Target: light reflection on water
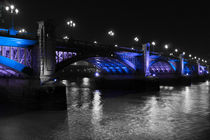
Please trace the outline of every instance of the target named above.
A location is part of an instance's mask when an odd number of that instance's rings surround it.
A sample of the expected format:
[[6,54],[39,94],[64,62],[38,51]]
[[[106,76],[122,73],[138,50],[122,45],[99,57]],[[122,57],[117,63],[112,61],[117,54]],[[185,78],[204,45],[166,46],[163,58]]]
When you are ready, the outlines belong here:
[[[18,138],[22,138],[31,136],[34,137],[38,136],[50,139],[93,139],[97,140],[104,139],[126,139],[149,139],[159,140],[172,139],[207,139],[210,131],[210,103],[209,82],[183,87],[178,87],[162,86],[160,92],[154,93],[129,93],[117,96],[111,96],[124,91],[103,91],[90,88],[90,79],[83,79],[81,83],[66,81],[66,80],[62,82],[67,85],[66,89],[67,93],[67,101],[68,107],[67,111],[59,112],[51,112],[47,111],[28,113],[17,116],[12,116],[9,118],[0,118],[0,139],[9,136],[9,132],[18,137]],[[49,120],[47,122],[47,116]]]

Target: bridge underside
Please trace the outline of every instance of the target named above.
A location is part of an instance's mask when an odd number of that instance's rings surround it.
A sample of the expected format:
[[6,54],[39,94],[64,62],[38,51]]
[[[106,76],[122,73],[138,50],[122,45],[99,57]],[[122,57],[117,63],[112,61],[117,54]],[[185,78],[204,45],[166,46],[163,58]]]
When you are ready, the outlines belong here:
[[1,64],[0,65],[0,77],[24,77],[22,76],[24,75],[19,72],[17,72],[17,71],[5,66]]
[[134,69],[133,69],[124,63],[119,61],[119,60],[113,58],[103,57],[95,57],[87,59],[87,61],[99,69],[102,73],[107,74],[133,74],[135,72]]

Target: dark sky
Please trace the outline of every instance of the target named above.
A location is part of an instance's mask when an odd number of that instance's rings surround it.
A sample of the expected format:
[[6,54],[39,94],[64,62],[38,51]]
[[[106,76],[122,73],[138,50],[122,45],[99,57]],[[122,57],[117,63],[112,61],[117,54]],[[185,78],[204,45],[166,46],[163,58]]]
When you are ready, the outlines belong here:
[[132,0],[124,0],[119,1],[115,0],[110,1],[108,0],[54,0],[16,0],[15,3],[20,10],[20,14],[16,18],[16,25],[19,27],[23,27],[32,32],[36,30],[37,26],[36,22],[43,19],[52,18],[57,26],[57,30],[62,35],[66,32],[65,27],[65,23],[68,18],[74,19],[77,25],[74,31],[72,31],[72,36],[77,39],[93,41],[96,40],[99,42],[105,43],[110,40],[107,36],[107,31],[112,28],[116,34],[115,41],[119,44],[132,44],[134,36],[138,35],[143,42],[151,41],[155,40],[158,44],[158,47],[162,47],[167,42],[173,50],[177,48],[181,49],[189,54],[190,53],[197,56],[206,58],[210,50],[209,46],[210,36],[210,12],[208,4],[188,3],[181,3],[171,2],[164,3],[149,1],[145,2],[140,0],[136,1]]

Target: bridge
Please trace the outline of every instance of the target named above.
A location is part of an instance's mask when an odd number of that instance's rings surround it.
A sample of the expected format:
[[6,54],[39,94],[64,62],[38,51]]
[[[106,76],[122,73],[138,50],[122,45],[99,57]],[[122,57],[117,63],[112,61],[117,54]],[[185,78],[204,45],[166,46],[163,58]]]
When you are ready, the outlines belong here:
[[38,31],[36,36],[32,37],[29,35],[23,35],[16,33],[14,35],[14,30],[10,35],[10,30],[4,29],[0,29],[0,78],[39,78],[42,82],[50,80],[50,79],[63,78],[66,73],[73,74],[81,74],[96,77],[104,77],[114,75],[122,77],[123,75],[130,76],[143,76],[141,77],[153,76],[161,78],[171,78],[181,76],[197,76],[208,75],[209,70],[207,64],[199,61],[195,61],[188,59],[181,53],[178,57],[162,54],[164,53],[152,52],[150,50],[150,43],[143,44],[141,49],[134,49],[123,47],[115,47],[110,45],[96,44],[92,42],[88,42],[76,40],[72,40],[56,39],[54,35],[54,27],[49,23],[42,21],[38,23]]

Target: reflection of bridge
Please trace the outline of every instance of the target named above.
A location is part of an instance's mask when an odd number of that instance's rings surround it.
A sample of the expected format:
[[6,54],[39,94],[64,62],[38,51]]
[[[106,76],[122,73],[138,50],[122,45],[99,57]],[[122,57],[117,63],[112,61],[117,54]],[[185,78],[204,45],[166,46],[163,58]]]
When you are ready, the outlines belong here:
[[135,75],[148,76],[150,75],[160,77],[175,77],[183,75],[204,75],[208,74],[208,68],[206,64],[186,59],[181,54],[179,57],[165,56],[154,52],[150,52],[150,43],[143,45],[143,50],[135,50],[128,48],[109,46],[74,40],[55,40],[52,31],[52,27],[47,25],[43,22],[39,22],[38,37],[32,38],[19,35],[10,35],[6,32],[0,36],[0,77],[38,77],[42,80],[46,80],[54,77],[58,77],[64,73],[86,73],[93,76],[108,75]]

